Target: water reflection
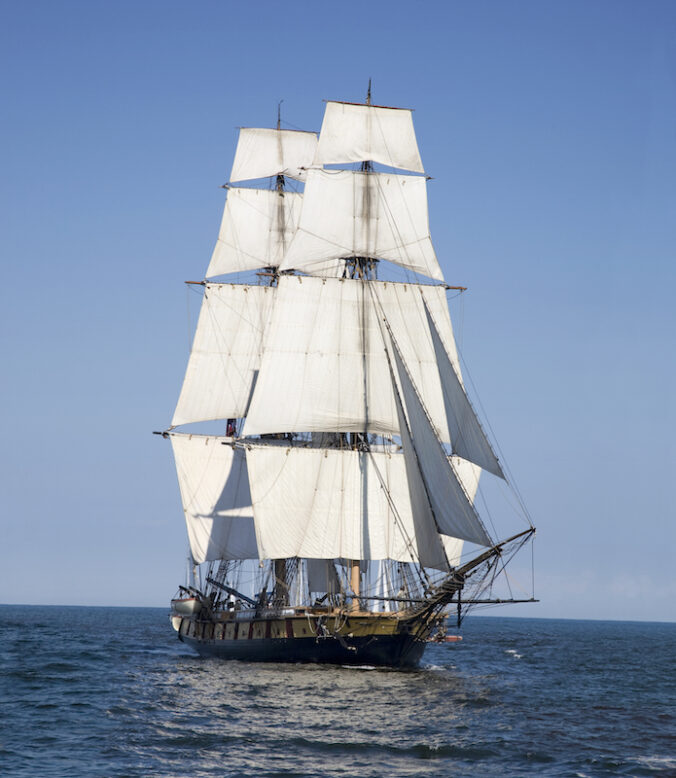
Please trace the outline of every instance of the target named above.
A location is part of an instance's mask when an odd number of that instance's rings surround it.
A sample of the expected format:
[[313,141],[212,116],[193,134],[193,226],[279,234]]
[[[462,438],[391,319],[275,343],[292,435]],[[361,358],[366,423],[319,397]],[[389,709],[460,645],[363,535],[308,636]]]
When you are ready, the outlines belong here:
[[[151,761],[167,775],[185,758],[198,770],[211,770],[219,765],[240,776],[259,775],[274,769],[275,774],[316,774],[320,763],[322,775],[382,775],[385,764],[390,774],[423,775],[428,767],[421,760],[470,756],[478,751],[487,755],[493,750],[473,743],[471,729],[481,700],[489,700],[491,689],[479,681],[458,676],[451,666],[435,665],[409,672],[313,665],[256,664],[181,657],[147,680],[148,703],[154,707],[152,730],[141,743],[132,744],[137,755]],[[147,722],[148,709],[138,715]]]

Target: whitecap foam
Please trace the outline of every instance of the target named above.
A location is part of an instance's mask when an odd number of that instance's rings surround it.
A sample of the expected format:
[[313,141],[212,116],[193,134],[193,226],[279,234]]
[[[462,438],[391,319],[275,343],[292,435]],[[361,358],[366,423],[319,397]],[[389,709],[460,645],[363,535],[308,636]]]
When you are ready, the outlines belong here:
[[660,770],[667,769],[676,769],[676,757],[652,755],[650,756],[642,756],[636,757],[636,761],[652,769]]

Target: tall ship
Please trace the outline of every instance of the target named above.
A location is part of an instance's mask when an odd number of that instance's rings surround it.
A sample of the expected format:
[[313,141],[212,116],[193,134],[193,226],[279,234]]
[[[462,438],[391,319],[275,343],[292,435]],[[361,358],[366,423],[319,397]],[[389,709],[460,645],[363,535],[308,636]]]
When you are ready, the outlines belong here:
[[535,530],[524,508],[521,524],[501,535],[480,516],[474,504],[480,476],[510,484],[465,389],[446,297],[465,288],[446,284],[429,233],[426,179],[409,110],[371,104],[370,88],[365,104],[327,101],[320,135],[278,127],[240,129],[220,233],[203,281],[189,282],[204,294],[185,377],[171,425],[161,435],[171,441],[189,539],[188,578],[172,601],[171,621],[179,639],[203,655],[246,660],[414,667],[450,612],[460,621],[470,608],[483,603],[533,600],[495,594],[496,581],[504,580],[506,563],[533,537]]

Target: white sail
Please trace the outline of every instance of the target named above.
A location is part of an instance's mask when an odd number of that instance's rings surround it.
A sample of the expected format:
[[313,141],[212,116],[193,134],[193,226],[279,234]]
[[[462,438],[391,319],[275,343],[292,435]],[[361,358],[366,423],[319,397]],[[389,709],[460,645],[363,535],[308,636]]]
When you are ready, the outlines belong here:
[[263,336],[276,289],[270,287],[224,284],[206,284],[202,307],[183,385],[172,422],[172,427],[192,422],[242,417],[246,414],[253,385],[259,369]]
[[173,449],[192,556],[196,563],[220,559],[254,559],[258,556],[246,465],[245,453],[234,448],[223,438],[171,433],[170,437]]
[[312,132],[256,128],[241,128],[230,180],[234,182],[264,178],[280,174],[302,180],[306,174],[304,169],[313,164],[317,146],[317,135]]
[[302,195],[298,193],[246,188],[229,188],[219,235],[206,275],[207,278],[229,273],[246,271],[271,266],[278,267],[295,233],[301,207]]
[[418,172],[424,172],[417,144],[410,110],[330,101],[327,102],[315,162],[321,164],[373,161],[392,167]]
[[460,564],[464,545],[464,541],[460,539],[444,535],[441,535],[442,542],[445,554],[449,564],[452,567],[456,567]]
[[315,169],[308,172],[298,230],[280,266],[282,270],[293,269],[311,272],[319,265],[333,259],[364,257],[387,260],[428,277],[441,281],[443,277],[429,234],[426,185],[425,178],[381,173],[326,170]]
[[473,502],[477,491],[482,470],[478,466],[471,462],[456,455],[451,455],[450,460],[453,469],[469,499]]
[[429,329],[431,333],[440,374],[452,448],[454,453],[504,479],[505,476],[462,386],[459,375],[446,352],[429,309],[425,306]]
[[392,348],[399,380],[402,390],[413,445],[439,531],[443,534],[486,546],[493,544],[486,532],[473,506],[461,485],[442,447],[403,362],[396,343],[392,342]]
[[244,431],[245,435],[307,431],[311,432],[368,431],[380,434],[398,434],[399,427],[382,332],[382,317],[388,320],[417,386],[422,387],[424,401],[442,441],[448,437],[448,427],[436,358],[423,304],[424,299],[440,325],[441,336],[448,354],[456,353],[443,287],[381,282],[284,276],[280,278],[270,326],[266,333],[263,360]]
[[[412,441],[402,402],[399,393],[395,390],[395,400],[399,422],[400,434],[405,465],[406,478],[408,486],[412,519],[415,525],[416,535],[420,539],[421,565],[447,570],[449,565],[439,528],[432,511],[431,503]],[[391,366],[389,372],[393,384],[395,384]]]
[[420,538],[421,518],[412,515],[404,457],[400,454],[346,450],[254,445],[247,447],[247,459],[260,558],[303,557],[317,559],[392,559],[405,562],[421,562],[429,566],[439,563],[446,570],[445,560],[437,554],[431,558],[428,546],[429,537],[439,540],[433,525],[428,525]]
[[[454,470],[460,482],[470,501],[474,502],[475,497],[479,484],[481,468],[468,461],[457,456],[451,456],[451,462]],[[464,544],[463,540],[442,534],[442,542],[450,565],[454,567],[460,564]]]

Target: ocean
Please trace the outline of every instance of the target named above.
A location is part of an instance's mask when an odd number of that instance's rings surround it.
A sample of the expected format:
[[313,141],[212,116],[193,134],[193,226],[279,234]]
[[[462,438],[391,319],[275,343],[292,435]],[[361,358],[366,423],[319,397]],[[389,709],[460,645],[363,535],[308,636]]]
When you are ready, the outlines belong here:
[[463,623],[461,642],[429,646],[418,671],[228,662],[199,658],[177,640],[164,609],[0,606],[0,776],[13,778],[138,777],[267,776],[303,778],[307,776],[414,778],[421,776],[627,776],[676,775],[676,624],[470,617]]

